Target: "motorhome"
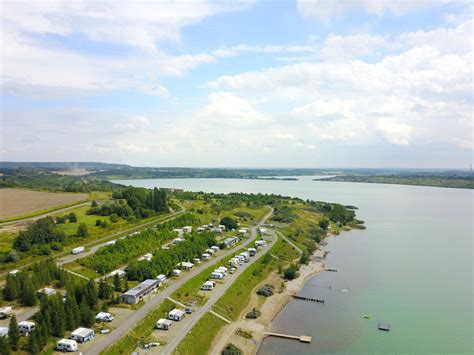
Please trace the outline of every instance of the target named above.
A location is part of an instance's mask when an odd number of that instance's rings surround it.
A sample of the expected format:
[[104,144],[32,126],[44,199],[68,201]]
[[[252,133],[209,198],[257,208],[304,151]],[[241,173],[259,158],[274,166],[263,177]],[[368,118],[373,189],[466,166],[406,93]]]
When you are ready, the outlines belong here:
[[157,276],[156,279],[157,280],[161,283],[162,283],[166,280],[166,276],[163,274],[161,274]]
[[75,352],[78,350],[78,346],[76,341],[71,339],[65,339],[63,338],[57,342],[56,348],[58,351],[69,352]]
[[219,251],[221,249],[217,246],[211,246],[211,248],[209,249],[211,249],[215,252]]
[[222,273],[218,272],[212,272],[210,276],[210,278],[215,279],[223,279],[224,277],[224,275]]
[[175,276],[180,276],[181,272],[182,271],[178,269],[174,269],[173,271],[172,269],[172,275]]
[[248,248],[247,251],[250,256],[255,256],[257,252],[255,248]]
[[215,282],[211,281],[207,281],[201,286],[201,290],[209,291],[213,289],[215,286]]
[[182,227],[182,229],[184,233],[192,233],[192,231],[193,227],[191,226],[186,226]]
[[18,328],[21,335],[27,335],[32,331],[35,329],[35,323],[33,322],[27,321],[23,321],[18,323]]
[[197,264],[201,263],[201,260],[198,258],[194,258],[193,261],[193,263]]
[[72,249],[71,253],[75,255],[78,254],[79,254],[85,251],[85,247],[81,246],[82,247],[77,247],[73,249]]
[[9,317],[13,314],[13,310],[12,307],[7,307],[9,306],[1,308],[0,309],[0,319],[5,319]]
[[202,255],[202,259],[205,259],[206,260],[210,258],[212,256],[208,253],[203,253]]
[[109,322],[113,321],[114,317],[110,313],[106,312],[99,312],[96,316],[96,321],[99,322]]
[[182,320],[185,316],[185,312],[183,310],[177,309],[176,308],[169,312],[169,316],[168,317],[169,319],[174,321],[178,321]]
[[172,322],[170,319],[166,319],[162,318],[157,321],[156,326],[157,329],[165,330],[169,330],[172,324]]
[[117,241],[116,239],[109,241],[105,243],[105,246],[108,246],[115,245]]

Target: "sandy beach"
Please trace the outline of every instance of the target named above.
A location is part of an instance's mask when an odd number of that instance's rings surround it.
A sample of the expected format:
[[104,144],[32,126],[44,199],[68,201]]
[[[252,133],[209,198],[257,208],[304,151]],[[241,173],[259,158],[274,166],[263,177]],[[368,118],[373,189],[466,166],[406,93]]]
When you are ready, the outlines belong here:
[[[256,354],[265,336],[265,332],[271,332],[272,321],[289,301],[293,294],[297,294],[302,288],[307,280],[318,273],[325,270],[323,259],[325,252],[319,250],[312,256],[309,265],[302,265],[299,271],[300,275],[297,279],[283,282],[282,278],[278,273],[274,272],[267,277],[262,283],[253,290],[248,305],[240,315],[237,321],[222,328],[216,336],[208,354],[218,354],[225,348],[227,344],[232,343],[242,350],[244,354]],[[274,294],[267,298],[257,295],[256,290],[264,284],[270,284],[274,286]],[[257,319],[246,319],[245,314],[253,309],[254,307],[262,313]],[[282,281],[284,285],[282,289]]]

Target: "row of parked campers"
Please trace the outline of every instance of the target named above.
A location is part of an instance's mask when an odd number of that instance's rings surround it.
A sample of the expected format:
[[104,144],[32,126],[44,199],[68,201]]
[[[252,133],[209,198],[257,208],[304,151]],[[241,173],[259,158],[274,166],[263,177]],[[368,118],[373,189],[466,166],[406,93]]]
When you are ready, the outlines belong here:
[[211,273],[210,278],[213,279],[222,279],[227,275],[228,269],[224,266],[220,266],[220,267],[216,269]]
[[185,316],[187,314],[191,314],[193,309],[189,308],[185,308],[184,310],[174,308],[176,309],[171,310],[168,315],[168,319],[162,318],[157,321],[156,326],[157,329],[165,330],[169,330],[171,326],[173,321],[177,322],[182,320]]

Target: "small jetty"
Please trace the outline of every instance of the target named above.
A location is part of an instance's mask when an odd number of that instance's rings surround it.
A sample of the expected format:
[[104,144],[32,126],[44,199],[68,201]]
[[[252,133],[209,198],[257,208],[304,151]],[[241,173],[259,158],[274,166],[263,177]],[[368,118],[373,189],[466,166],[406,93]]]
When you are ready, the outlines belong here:
[[337,272],[338,270],[337,269],[327,268],[326,271],[333,272]]
[[325,304],[325,300],[323,299],[312,298],[310,297],[301,296],[293,294],[292,296],[293,298],[302,300],[314,302],[321,303]]
[[299,336],[289,335],[285,334],[277,333],[266,332],[265,335],[270,336],[282,338],[289,339],[299,340],[300,342],[307,343],[311,343],[313,337],[304,335]]
[[379,322],[378,327],[379,330],[386,331],[390,331],[390,324],[386,322]]

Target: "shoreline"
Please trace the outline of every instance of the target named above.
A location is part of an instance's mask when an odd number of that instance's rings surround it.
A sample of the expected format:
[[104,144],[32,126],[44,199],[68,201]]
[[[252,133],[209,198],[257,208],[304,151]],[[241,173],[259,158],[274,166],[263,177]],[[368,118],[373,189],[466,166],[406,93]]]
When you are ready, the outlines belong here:
[[[250,300],[246,307],[240,315],[237,321],[225,326],[217,333],[211,346],[208,352],[209,354],[220,353],[230,342],[242,350],[243,354],[257,354],[263,341],[266,336],[265,332],[271,332],[273,321],[288,303],[292,299],[292,295],[299,293],[306,283],[308,279],[326,270],[324,260],[327,251],[318,250],[311,257],[311,262],[307,265],[302,265],[299,271],[299,277],[290,281],[283,281],[277,272],[273,272],[252,291]],[[272,284],[275,288],[274,294],[266,299],[256,295],[256,290],[263,284]],[[261,316],[256,319],[246,319],[245,314],[253,309],[251,308],[256,308],[261,311]],[[280,287],[283,282],[285,286],[284,290]],[[238,332],[243,335],[237,335]]]

